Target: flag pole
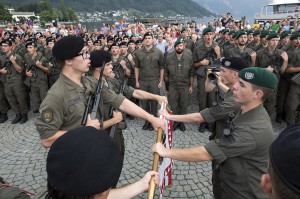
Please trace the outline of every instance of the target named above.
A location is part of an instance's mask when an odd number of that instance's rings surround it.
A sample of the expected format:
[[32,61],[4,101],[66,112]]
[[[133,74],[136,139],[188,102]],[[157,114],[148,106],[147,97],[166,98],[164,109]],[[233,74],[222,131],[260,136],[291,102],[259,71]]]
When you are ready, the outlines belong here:
[[[150,181],[150,185],[148,193],[148,199],[153,199],[154,197],[155,188],[156,186],[154,180],[154,176],[152,176]],[[152,169],[154,171],[158,171],[159,158],[159,154],[155,152],[154,155]],[[157,133],[156,143],[162,142],[163,133],[163,129],[162,128],[158,128]]]
[[[155,188],[156,186],[154,180],[154,176],[152,176],[150,182],[149,182],[148,199],[153,199],[154,197]],[[155,152],[154,155],[152,167],[152,170],[157,172],[158,171],[159,159],[159,154]],[[162,143],[163,136],[163,132],[164,133],[162,128],[158,128],[157,132],[156,143]],[[161,105],[161,109],[165,109],[166,108],[166,104],[164,101]],[[160,115],[160,119],[164,119],[163,115]]]

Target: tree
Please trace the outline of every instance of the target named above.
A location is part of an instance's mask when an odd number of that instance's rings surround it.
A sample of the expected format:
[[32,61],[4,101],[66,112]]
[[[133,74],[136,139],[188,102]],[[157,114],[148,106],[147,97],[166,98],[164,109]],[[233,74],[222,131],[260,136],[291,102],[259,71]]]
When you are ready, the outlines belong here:
[[0,20],[11,21],[12,21],[12,16],[9,12],[4,6],[1,2],[0,4]]

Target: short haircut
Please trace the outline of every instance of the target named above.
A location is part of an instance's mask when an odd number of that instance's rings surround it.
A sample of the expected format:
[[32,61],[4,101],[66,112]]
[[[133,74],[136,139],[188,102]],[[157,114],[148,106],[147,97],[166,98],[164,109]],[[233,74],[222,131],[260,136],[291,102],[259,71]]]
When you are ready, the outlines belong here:
[[272,165],[270,161],[269,163],[268,172],[269,172],[271,183],[272,181],[272,187],[275,197],[275,199],[285,199],[283,198],[290,199],[299,199],[299,194],[296,193],[285,185],[277,174]]
[[264,101],[271,96],[274,91],[274,89],[264,87],[252,84],[250,85],[252,85],[252,89],[253,91],[258,90],[262,90],[263,94],[262,101]]

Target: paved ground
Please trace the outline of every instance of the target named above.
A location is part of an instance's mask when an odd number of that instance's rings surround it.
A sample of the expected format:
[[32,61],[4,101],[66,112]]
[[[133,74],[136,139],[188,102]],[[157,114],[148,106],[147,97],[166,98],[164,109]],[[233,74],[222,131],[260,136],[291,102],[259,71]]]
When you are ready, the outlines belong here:
[[[9,123],[15,116],[9,111],[9,121],[0,125],[0,175],[8,182],[31,192],[37,192],[41,189],[46,186],[46,181],[45,162],[47,151],[40,144],[38,134],[33,123],[36,114],[29,113],[29,122],[22,125],[19,124],[13,125]],[[124,135],[126,144],[126,151],[124,165],[118,186],[124,185],[134,182],[142,177],[145,173],[151,169],[152,165],[152,154],[150,148],[154,144],[156,135],[153,131],[142,131],[141,127],[144,121],[137,119],[127,122],[128,128],[124,131]],[[164,198],[212,198],[210,177],[211,173],[210,162],[194,163],[186,163],[175,161],[173,169],[173,186],[164,191]],[[186,133],[178,130],[173,133],[173,147],[180,147],[180,148],[205,144],[208,140],[209,132],[201,133],[197,131],[199,125],[193,124],[188,124]],[[192,104],[189,108],[189,112],[194,112],[198,110],[194,95],[192,99]],[[284,128],[284,124],[280,125],[274,123],[274,128],[276,135]],[[147,198],[145,194],[138,198]]]

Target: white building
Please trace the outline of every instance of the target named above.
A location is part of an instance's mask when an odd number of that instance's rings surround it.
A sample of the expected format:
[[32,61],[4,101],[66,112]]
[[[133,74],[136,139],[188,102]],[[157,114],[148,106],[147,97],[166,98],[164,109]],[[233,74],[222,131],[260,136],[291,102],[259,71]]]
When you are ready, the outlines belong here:
[[36,16],[35,16],[34,12],[15,12],[11,11],[10,14],[11,14],[13,19],[17,22],[18,22],[20,21],[18,17],[26,17],[24,18],[29,19],[29,17],[34,16],[38,18],[40,17]]

